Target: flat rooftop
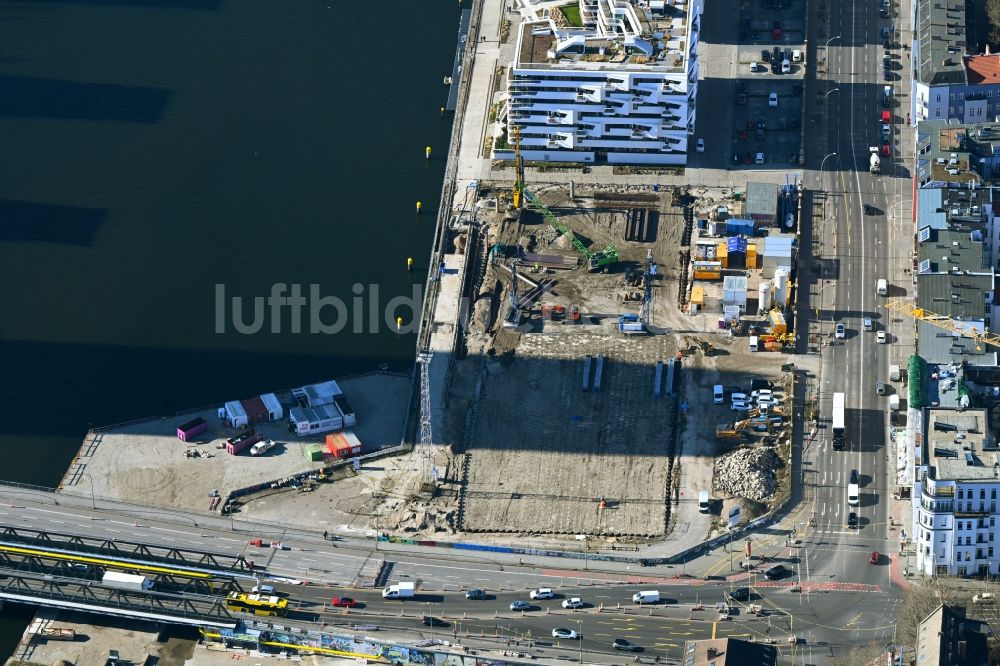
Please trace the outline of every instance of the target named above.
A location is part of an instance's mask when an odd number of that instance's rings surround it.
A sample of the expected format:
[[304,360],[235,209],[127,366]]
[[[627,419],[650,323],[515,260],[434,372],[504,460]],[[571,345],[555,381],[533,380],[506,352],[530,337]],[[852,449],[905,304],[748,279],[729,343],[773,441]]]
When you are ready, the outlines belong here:
[[[931,409],[928,413],[928,425],[925,437],[930,463],[936,470],[935,480],[942,481],[1000,480],[993,466],[1000,461],[997,451],[984,451],[984,444],[992,442],[988,427],[988,416],[985,409],[972,409],[961,411],[946,409]],[[971,465],[966,454],[971,454]]]

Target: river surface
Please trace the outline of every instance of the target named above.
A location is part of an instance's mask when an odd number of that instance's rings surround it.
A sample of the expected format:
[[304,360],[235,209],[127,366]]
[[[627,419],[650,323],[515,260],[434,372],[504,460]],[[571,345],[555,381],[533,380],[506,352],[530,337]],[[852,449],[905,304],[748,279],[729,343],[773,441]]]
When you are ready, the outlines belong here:
[[[387,301],[423,288],[452,119],[441,113],[455,50],[460,7],[455,3],[234,0],[0,0],[0,354],[0,478],[52,486],[61,478],[89,426],[123,422],[376,368],[380,363],[404,370],[413,362],[414,334],[395,332],[395,315],[411,325],[415,314],[404,305],[384,323]],[[31,614],[10,608],[0,614],[0,655],[9,654]],[[265,300],[256,319],[254,297],[294,295],[295,284],[304,300],[297,318],[291,305]],[[233,297],[243,298],[237,317]]]

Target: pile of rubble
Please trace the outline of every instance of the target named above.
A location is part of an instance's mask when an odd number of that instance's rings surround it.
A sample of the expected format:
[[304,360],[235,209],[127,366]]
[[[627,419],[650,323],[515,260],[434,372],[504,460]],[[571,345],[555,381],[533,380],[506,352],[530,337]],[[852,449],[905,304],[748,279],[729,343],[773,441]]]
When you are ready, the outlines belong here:
[[756,501],[766,500],[773,495],[776,483],[776,470],[783,463],[773,448],[740,449],[716,461],[714,473],[714,487],[716,491]]

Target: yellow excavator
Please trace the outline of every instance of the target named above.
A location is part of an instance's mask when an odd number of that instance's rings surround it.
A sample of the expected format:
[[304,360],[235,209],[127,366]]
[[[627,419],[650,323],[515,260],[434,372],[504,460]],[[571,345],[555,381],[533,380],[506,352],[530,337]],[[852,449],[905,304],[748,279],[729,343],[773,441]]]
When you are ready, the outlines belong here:
[[752,419],[745,419],[735,423],[732,427],[725,425],[719,425],[716,429],[716,437],[721,440],[730,440],[744,441],[751,438],[752,434],[746,430],[752,425]]

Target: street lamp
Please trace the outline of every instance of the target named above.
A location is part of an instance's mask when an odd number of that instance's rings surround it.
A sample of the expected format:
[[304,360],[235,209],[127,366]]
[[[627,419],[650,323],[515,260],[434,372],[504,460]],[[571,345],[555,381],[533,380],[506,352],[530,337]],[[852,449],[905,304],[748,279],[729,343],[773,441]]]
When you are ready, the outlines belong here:
[[834,92],[839,92],[840,89],[838,88],[834,88],[826,92],[825,97],[826,97],[830,96],[828,95]]
[[825,48],[828,48],[830,43],[833,41],[841,38],[841,34],[833,37],[826,41]]
[[817,177],[817,181],[821,183],[821,178],[824,164],[826,160],[833,156],[837,156],[838,152],[832,152],[824,157],[821,163],[819,170],[820,173]]
[[[92,505],[92,512],[96,510],[96,504],[94,487],[94,483],[91,475],[88,474],[83,477],[87,478],[90,484],[91,495]],[[94,519],[94,514],[92,513],[90,518]]]
[[582,625],[582,620],[577,620],[578,626],[578,633],[577,638],[579,642],[579,660],[582,666],[584,660],[583,655],[583,648]]

